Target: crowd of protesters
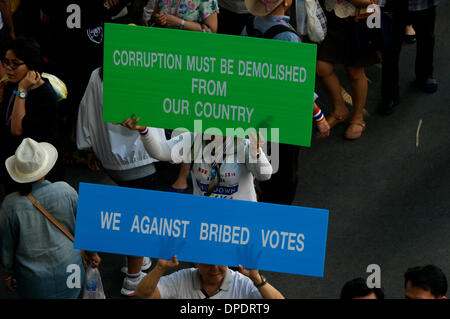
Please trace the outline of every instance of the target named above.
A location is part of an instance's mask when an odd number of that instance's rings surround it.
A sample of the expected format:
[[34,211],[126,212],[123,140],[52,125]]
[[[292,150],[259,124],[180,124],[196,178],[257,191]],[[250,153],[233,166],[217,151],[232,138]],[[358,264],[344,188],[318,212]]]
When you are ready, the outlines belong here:
[[[2,145],[0,159],[0,180],[6,196],[0,208],[0,261],[9,286],[17,279],[19,293],[24,298],[77,298],[79,291],[67,291],[62,264],[91,264],[97,267],[101,260],[97,253],[76,251],[61,230],[54,228],[38,211],[49,211],[72,235],[75,227],[77,192],[65,182],[65,167],[76,161],[84,161],[91,170],[98,171],[102,167],[108,176],[119,186],[156,190],[158,185],[156,161],[171,161],[171,149],[179,144],[186,144],[193,152],[194,133],[183,133],[167,141],[167,130],[138,126],[139,119],[131,116],[120,125],[102,122],[103,92],[103,25],[107,22],[266,38],[285,41],[317,43],[317,76],[330,98],[332,111],[325,115],[314,101],[311,121],[315,121],[318,139],[327,138],[335,125],[349,122],[344,137],[349,140],[360,139],[366,129],[364,115],[368,86],[364,68],[382,62],[382,88],[379,111],[384,114],[391,114],[400,102],[399,87],[399,59],[402,42],[417,43],[416,69],[416,86],[427,93],[434,93],[439,86],[433,76],[434,30],[436,11],[439,1],[401,0],[185,0],[120,0],[72,1],[0,0],[0,130]],[[185,162],[176,167],[179,176],[167,190],[174,192],[186,192],[191,174],[194,194],[291,205],[296,190],[299,147],[280,144],[280,167],[275,174],[262,148],[264,141],[261,136],[250,136],[242,142],[246,157],[242,163],[221,163],[227,146],[238,141],[228,138],[223,139],[224,149],[211,164]],[[165,271],[179,264],[175,256],[172,260],[160,260],[148,276],[144,271],[151,267],[151,258],[128,256],[121,293],[126,296],[136,295],[146,298],[284,298],[258,271],[240,268],[235,271],[223,266],[196,264],[194,268],[164,276]],[[435,266],[407,270],[405,277],[406,298],[445,297],[447,286],[445,275]],[[341,298],[365,297],[384,298],[383,290],[369,290],[362,278],[346,283]],[[350,83],[352,113],[347,106],[340,82],[334,70],[336,65],[344,65]],[[372,13],[371,8],[380,14],[381,27],[368,31],[367,22]],[[235,193],[222,196],[218,190],[219,184],[223,188],[239,185]]]

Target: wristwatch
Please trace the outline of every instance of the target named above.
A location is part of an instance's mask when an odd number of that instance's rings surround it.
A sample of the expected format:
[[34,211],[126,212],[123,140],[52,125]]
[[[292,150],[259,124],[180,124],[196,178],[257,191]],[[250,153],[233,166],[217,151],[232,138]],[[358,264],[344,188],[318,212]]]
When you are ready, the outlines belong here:
[[183,29],[184,27],[185,20],[183,19],[181,19],[181,22],[179,26],[179,29]]
[[27,97],[27,93],[22,91],[14,90],[13,93],[23,99],[25,99]]
[[254,284],[255,286],[255,287],[259,288],[265,285],[267,282],[266,278],[264,276],[260,275],[262,281],[260,281],[262,282],[258,284]]

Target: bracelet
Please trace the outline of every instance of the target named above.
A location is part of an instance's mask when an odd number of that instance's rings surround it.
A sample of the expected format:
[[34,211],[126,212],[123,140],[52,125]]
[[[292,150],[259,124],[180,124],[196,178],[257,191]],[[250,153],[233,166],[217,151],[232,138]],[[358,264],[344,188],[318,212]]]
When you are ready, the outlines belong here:
[[313,114],[313,117],[315,122],[319,122],[322,123],[324,118],[324,116],[320,108],[318,108],[317,111],[316,110]]
[[144,136],[147,135],[148,131],[148,127],[144,127],[146,128],[142,130],[139,130],[140,135]]
[[183,29],[184,27],[185,20],[183,19],[181,19],[181,22],[179,26],[179,29]]
[[256,154],[255,155],[251,154],[253,157],[256,157],[256,159],[259,159],[261,154],[261,147],[260,147],[256,150]]
[[255,286],[255,287],[259,288],[265,285],[266,283],[267,285],[267,281],[265,277],[261,275],[260,276],[261,280],[262,278],[262,282],[258,284],[254,284]]
[[316,122],[317,125],[319,125],[325,122],[326,121],[325,117],[322,116],[322,119]]

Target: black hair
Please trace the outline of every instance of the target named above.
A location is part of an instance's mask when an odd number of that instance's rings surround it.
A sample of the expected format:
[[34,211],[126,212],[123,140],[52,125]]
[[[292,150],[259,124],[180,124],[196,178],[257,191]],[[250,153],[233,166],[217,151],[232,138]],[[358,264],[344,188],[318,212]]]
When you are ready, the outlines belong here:
[[34,183],[18,183],[18,191],[21,196],[27,196],[30,192],[31,194],[32,188],[32,184]]
[[440,297],[445,296],[448,286],[446,277],[442,270],[438,267],[434,265],[429,265],[421,267],[421,266],[408,269],[404,275],[405,282],[404,283],[406,288],[408,280],[412,286],[420,288],[427,291],[430,291],[432,295],[436,297]]
[[27,65],[28,69],[36,71],[40,73],[42,72],[42,68],[43,66],[40,47],[38,43],[32,38],[19,37],[10,42],[9,49],[13,51],[17,58],[23,61]]
[[352,299],[355,297],[363,297],[367,296],[372,293],[374,293],[377,299],[384,299],[384,291],[380,288],[368,288],[366,281],[362,278],[356,278],[345,283],[343,287],[341,292],[340,299]]
[[6,52],[10,46],[11,41],[10,40],[6,40],[1,43],[0,44],[0,57],[2,60],[5,56]]

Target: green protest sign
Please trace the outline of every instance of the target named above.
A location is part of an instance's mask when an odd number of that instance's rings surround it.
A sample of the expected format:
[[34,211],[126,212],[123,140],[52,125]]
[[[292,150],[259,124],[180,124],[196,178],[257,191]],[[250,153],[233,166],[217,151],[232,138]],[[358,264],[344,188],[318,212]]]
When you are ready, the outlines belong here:
[[[210,127],[219,128],[226,136],[227,128],[256,128],[279,129],[279,142],[310,147],[312,124],[316,62],[316,46],[283,41],[178,30],[132,26],[116,24],[105,24],[104,66],[103,121],[119,123],[134,114],[141,119],[140,124],[169,129],[184,128],[190,131],[204,131]],[[194,126],[194,120],[201,120],[201,128]],[[269,135],[268,140],[275,140]]]

